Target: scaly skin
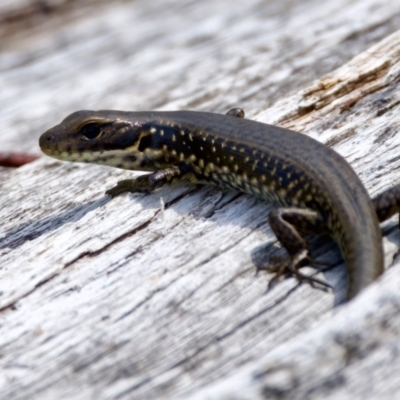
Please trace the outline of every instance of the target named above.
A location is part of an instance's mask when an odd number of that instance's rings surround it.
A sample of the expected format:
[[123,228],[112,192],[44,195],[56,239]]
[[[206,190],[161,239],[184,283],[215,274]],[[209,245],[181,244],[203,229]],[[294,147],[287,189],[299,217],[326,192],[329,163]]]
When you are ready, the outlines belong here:
[[277,263],[273,269],[278,274],[293,273],[302,279],[320,282],[312,278],[307,278],[298,271],[301,266],[312,263],[304,237],[304,233],[328,233],[336,240],[343,255],[349,273],[348,298],[352,298],[383,272],[383,259],[381,233],[378,221],[388,218],[399,210],[400,185],[372,201],[362,183],[349,164],[333,150],[304,135],[282,128],[244,119],[244,112],[234,108],[225,115],[192,111],[162,112],[81,111],[72,114],[58,125],[44,133],[40,139],[40,147],[45,154],[62,160],[103,164],[119,168],[154,172],[136,179],[122,181],[106,193],[115,196],[123,192],[149,192],[165,184],[182,180],[231,188],[274,202],[279,206],[270,213],[269,222],[276,235],[289,254],[288,258]]

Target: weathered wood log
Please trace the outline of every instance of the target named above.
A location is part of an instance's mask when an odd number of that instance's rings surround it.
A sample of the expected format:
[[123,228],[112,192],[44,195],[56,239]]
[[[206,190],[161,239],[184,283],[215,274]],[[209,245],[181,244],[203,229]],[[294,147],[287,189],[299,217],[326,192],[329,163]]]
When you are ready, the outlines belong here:
[[[183,185],[163,189],[151,195],[124,195],[111,201],[103,193],[118,181],[136,173],[96,166],[62,163],[44,157],[15,171],[0,170],[0,398],[147,398],[246,399],[269,398],[383,398],[399,393],[400,267],[395,255],[400,242],[397,218],[383,224],[386,273],[350,303],[339,306],[345,296],[346,271],[336,246],[326,239],[313,240],[313,254],[335,266],[317,275],[334,287],[328,292],[287,278],[267,291],[268,274],[256,274],[255,262],[276,255],[283,255],[265,219],[271,207],[251,197],[212,188]],[[0,145],[2,151],[37,151],[37,136],[76,109],[190,109],[225,112],[233,106],[243,106],[249,118],[284,126],[309,135],[334,148],[352,164],[372,196],[399,182],[400,149],[399,128],[400,32],[391,33],[400,28],[400,1],[360,0],[327,4],[305,0],[302,4],[254,1],[235,6],[225,1],[182,3],[173,1],[100,4],[89,13],[43,22],[6,42],[0,60],[2,134]]]

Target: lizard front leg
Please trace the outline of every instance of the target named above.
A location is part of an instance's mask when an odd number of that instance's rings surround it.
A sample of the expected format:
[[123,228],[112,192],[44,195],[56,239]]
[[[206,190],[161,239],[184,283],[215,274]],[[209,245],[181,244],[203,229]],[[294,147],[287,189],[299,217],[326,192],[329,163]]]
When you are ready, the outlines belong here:
[[191,174],[191,168],[184,164],[183,165],[175,166],[148,174],[142,175],[134,179],[120,180],[116,186],[106,191],[106,195],[109,195],[113,197],[125,192],[132,192],[150,193],[164,185],[174,183],[183,180],[188,180],[188,175]]

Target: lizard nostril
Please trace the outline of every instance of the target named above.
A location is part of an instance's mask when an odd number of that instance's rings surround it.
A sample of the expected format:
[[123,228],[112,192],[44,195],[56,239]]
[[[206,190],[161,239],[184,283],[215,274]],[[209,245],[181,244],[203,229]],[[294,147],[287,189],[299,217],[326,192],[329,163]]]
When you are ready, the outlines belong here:
[[41,148],[46,148],[56,142],[55,136],[53,134],[49,133],[45,133],[40,137],[39,142],[39,144]]

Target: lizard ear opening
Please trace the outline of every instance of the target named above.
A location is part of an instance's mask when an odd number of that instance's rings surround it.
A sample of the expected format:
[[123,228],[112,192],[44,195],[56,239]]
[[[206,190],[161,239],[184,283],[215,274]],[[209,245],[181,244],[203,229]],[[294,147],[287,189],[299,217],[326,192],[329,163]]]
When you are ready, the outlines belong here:
[[101,126],[96,123],[87,123],[89,124],[85,124],[80,130],[79,133],[89,140],[97,138],[100,135],[101,131]]
[[147,148],[151,148],[153,143],[152,136],[150,135],[146,135],[141,138],[139,143],[138,150],[141,152],[145,151]]

